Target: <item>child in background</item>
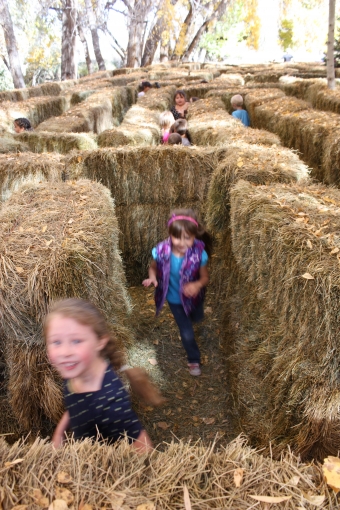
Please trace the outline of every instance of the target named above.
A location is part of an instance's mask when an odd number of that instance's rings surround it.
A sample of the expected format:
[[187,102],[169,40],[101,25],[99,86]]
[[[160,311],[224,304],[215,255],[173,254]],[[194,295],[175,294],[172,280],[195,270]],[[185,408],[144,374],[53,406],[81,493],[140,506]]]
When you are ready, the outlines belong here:
[[33,129],[30,122],[27,118],[18,118],[14,120],[14,129],[16,133],[20,133],[26,131],[33,131]]
[[160,124],[162,135],[161,143],[166,144],[168,143],[168,139],[170,135],[170,129],[175,120],[171,111],[165,111],[160,114]]
[[132,369],[121,365],[121,354],[117,349],[104,318],[97,308],[89,302],[78,299],[66,299],[55,304],[45,320],[44,329],[49,360],[64,380],[64,398],[66,411],[57,426],[52,439],[54,446],[60,447],[65,437],[65,431],[70,428],[76,440],[88,437],[96,437],[99,433],[102,438],[116,441],[126,433],[132,443],[133,448],[141,452],[149,451],[152,447],[151,440],[132,409],[127,392],[113,368],[118,369],[126,373],[133,389],[136,389],[155,404],[161,403],[158,391],[152,386],[145,373],[144,380],[139,368]]
[[182,137],[177,133],[171,133],[168,139],[168,145],[183,145],[182,142]]
[[143,97],[152,87],[151,83],[147,81],[143,81],[141,84],[141,90],[138,94],[138,97]]
[[242,108],[243,106],[243,97],[239,94],[235,95],[231,98],[231,105],[235,111],[231,113],[233,117],[238,119],[247,127],[251,126],[250,125],[250,121],[249,116],[247,111]]
[[177,133],[181,136],[182,140],[182,144],[185,146],[191,146],[191,138],[189,132],[187,128],[188,124],[186,119],[179,119],[175,121],[175,122],[171,127],[171,132],[176,133]]
[[142,282],[144,286],[154,285],[155,289],[156,315],[159,314],[166,300],[178,326],[183,346],[187,354],[189,371],[192,376],[197,376],[201,375],[200,362],[200,352],[195,340],[192,322],[200,322],[203,318],[203,305],[205,290],[209,280],[207,267],[208,255],[205,249],[205,244],[202,239],[205,239],[208,251],[210,252],[211,238],[199,222],[194,211],[189,208],[172,211],[168,224],[169,237],[157,245],[152,251],[153,260],[149,269],[149,277]]

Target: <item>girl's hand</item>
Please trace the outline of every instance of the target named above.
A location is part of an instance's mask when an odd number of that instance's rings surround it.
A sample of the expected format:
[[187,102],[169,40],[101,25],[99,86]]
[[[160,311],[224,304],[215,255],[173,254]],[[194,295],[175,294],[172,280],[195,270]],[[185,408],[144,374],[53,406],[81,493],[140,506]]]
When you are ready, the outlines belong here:
[[188,283],[183,286],[183,292],[186,297],[196,297],[197,295],[200,291],[202,287],[200,282],[198,281],[194,282],[192,282]]
[[64,433],[61,433],[56,429],[52,437],[52,439],[51,441],[54,448],[58,449],[62,446],[64,439]]
[[142,282],[142,284],[143,286],[148,287],[153,284],[155,288],[158,286],[158,283],[156,278],[151,277],[146,279]]

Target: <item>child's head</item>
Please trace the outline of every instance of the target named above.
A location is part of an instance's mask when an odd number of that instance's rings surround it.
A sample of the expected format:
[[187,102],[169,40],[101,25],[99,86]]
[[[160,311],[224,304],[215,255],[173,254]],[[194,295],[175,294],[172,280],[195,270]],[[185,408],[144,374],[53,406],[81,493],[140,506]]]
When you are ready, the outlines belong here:
[[193,245],[195,238],[202,240],[205,244],[205,247],[209,255],[211,252],[211,236],[206,231],[204,227],[200,222],[194,210],[190,209],[176,209],[171,212],[168,222],[168,231],[171,238],[172,244],[176,246],[178,250],[184,252]]
[[177,90],[174,95],[174,101],[175,105],[180,106],[184,106],[187,101],[187,97],[185,91],[183,90]]
[[198,101],[200,99],[197,97],[191,97],[190,100],[191,103]]
[[177,133],[181,136],[185,136],[187,133],[187,129],[188,123],[186,119],[178,119],[173,123],[171,127],[171,131],[174,133]]
[[152,88],[152,87],[151,83],[147,81],[143,81],[141,85],[141,88],[143,92],[146,92]]
[[231,98],[231,104],[234,109],[239,108],[243,106],[243,97],[239,94],[235,95]]
[[168,140],[168,144],[171,145],[182,145],[182,136],[177,133],[173,133],[169,136]]
[[104,318],[98,309],[92,303],[76,298],[61,300],[54,304],[46,318],[44,326],[48,357],[51,363],[64,379],[78,377],[88,371],[99,356],[108,357],[113,365],[119,367],[121,363],[120,354],[117,350]]
[[160,114],[160,120],[159,118],[160,123],[160,127],[163,129],[170,129],[170,128],[175,121],[174,117],[171,111],[165,111]]
[[26,131],[32,130],[32,127],[30,121],[26,118],[18,118],[14,120],[14,129],[16,133],[20,133]]

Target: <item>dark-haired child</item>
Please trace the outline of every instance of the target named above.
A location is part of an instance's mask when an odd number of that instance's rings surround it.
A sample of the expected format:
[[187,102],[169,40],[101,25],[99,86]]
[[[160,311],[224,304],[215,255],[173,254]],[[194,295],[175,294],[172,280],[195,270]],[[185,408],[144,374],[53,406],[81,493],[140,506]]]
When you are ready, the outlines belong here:
[[14,120],[14,129],[16,133],[20,133],[26,131],[32,131],[33,129],[30,122],[27,118],[18,118]]
[[172,125],[170,131],[174,133],[178,133],[181,136],[182,140],[182,144],[185,146],[191,146],[191,138],[188,129],[187,130],[188,123],[186,119],[178,119]]
[[172,212],[168,222],[169,237],[157,245],[152,251],[153,260],[149,269],[149,277],[143,281],[143,285],[147,287],[151,285],[155,286],[156,315],[159,314],[166,300],[178,326],[183,346],[187,354],[190,375],[197,376],[201,375],[200,363],[200,352],[195,339],[192,323],[201,321],[204,315],[203,306],[205,291],[209,278],[207,267],[208,255],[205,246],[210,250],[210,237],[198,220],[194,211],[190,209],[180,209]]

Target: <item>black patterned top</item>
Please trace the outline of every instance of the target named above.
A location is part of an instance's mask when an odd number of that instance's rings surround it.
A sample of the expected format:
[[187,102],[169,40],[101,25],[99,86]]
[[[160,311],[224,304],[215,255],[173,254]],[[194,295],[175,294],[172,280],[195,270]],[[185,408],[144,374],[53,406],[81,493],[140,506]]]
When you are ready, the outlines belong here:
[[114,442],[126,433],[130,441],[137,439],[143,428],[132,408],[128,395],[121,381],[110,365],[109,365],[105,373],[101,389],[97,391],[86,393],[74,393],[70,388],[69,380],[64,381],[64,400],[66,409],[69,413],[70,419],[70,428],[73,433],[76,440],[88,437],[97,437],[98,433],[105,439],[110,439]]

